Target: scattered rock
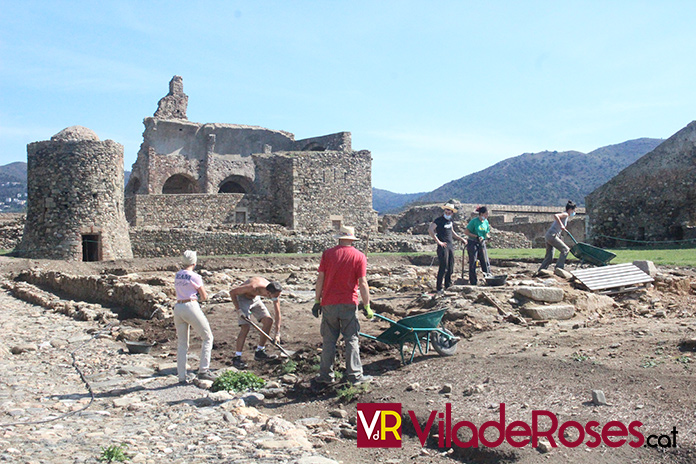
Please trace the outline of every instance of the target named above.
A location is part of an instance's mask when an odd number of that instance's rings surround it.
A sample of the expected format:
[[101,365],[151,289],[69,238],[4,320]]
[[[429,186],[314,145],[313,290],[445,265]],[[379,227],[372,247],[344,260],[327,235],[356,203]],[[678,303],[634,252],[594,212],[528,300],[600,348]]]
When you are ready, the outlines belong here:
[[450,384],[444,384],[440,390],[440,393],[451,393],[452,391],[452,385]]
[[543,454],[551,452],[553,448],[548,440],[544,438],[539,438],[538,443],[537,450]]
[[554,276],[555,275],[562,278],[566,280],[570,280],[574,278],[573,274],[563,269],[557,268],[556,268],[554,272]]
[[339,408],[337,408],[329,410],[329,414],[331,417],[342,418],[347,418],[348,416],[348,412],[343,409]]
[[17,355],[25,353],[34,351],[38,351],[38,347],[36,344],[31,343],[27,343],[23,344],[17,345],[13,347],[10,350],[12,354]]
[[600,390],[592,390],[592,403],[598,406],[604,405],[608,405],[607,404],[605,397],[604,392]]
[[408,391],[418,391],[420,387],[420,384],[416,382],[417,383],[413,383],[407,386],[405,390]]
[[246,406],[255,406],[263,402],[265,398],[264,395],[258,392],[249,392],[241,396],[241,400],[245,403]]

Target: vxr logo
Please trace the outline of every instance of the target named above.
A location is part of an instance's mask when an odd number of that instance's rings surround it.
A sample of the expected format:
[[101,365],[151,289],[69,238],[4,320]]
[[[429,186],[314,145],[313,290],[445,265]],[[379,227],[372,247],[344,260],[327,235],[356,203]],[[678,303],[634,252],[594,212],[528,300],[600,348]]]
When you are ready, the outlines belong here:
[[358,432],[357,444],[358,448],[401,448],[401,426],[402,420],[400,403],[358,403],[357,408],[358,422],[357,426]]

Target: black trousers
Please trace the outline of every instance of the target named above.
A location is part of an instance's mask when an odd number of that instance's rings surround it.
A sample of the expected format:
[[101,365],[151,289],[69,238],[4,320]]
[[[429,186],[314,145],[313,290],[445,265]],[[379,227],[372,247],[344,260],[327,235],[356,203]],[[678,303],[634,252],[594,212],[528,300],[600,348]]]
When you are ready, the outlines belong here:
[[443,290],[443,279],[444,281],[444,288],[450,287],[452,283],[451,280],[454,268],[454,250],[453,245],[448,244],[446,247],[438,246],[437,249],[437,254],[439,262],[439,267],[437,277],[437,283],[436,287],[438,291]]
[[477,259],[480,262],[481,268],[484,273],[489,273],[486,256],[487,252],[485,242],[480,242],[477,240],[470,239],[467,244],[467,249],[469,257],[469,285],[477,285],[476,264]]

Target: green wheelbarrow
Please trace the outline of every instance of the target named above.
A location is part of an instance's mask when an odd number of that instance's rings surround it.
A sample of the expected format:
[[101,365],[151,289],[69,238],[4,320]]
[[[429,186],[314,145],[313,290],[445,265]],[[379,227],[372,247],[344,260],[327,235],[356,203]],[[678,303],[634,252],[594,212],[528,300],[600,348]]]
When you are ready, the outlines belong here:
[[587,263],[599,266],[607,265],[612,259],[616,257],[616,254],[600,248],[584,243],[575,241],[576,240],[570,232],[566,231],[575,244],[571,249],[571,253],[583,263]]
[[428,353],[431,344],[437,353],[443,356],[452,356],[456,351],[458,339],[449,330],[438,327],[446,310],[443,309],[407,317],[399,321],[395,321],[376,313],[375,316],[390,323],[390,327],[376,337],[360,332],[361,336],[387,344],[399,345],[402,363],[407,365],[404,355],[404,344],[412,342],[413,348],[408,364],[413,361],[417,348],[422,355]]

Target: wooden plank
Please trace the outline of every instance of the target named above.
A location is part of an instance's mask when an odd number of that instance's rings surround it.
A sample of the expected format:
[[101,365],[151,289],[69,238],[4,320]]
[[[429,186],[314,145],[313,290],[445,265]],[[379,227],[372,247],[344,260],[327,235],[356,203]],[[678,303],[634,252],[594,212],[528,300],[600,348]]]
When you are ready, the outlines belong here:
[[624,287],[628,287],[655,281],[650,276],[631,263],[621,264],[576,271],[571,273],[585,286],[593,291]]

